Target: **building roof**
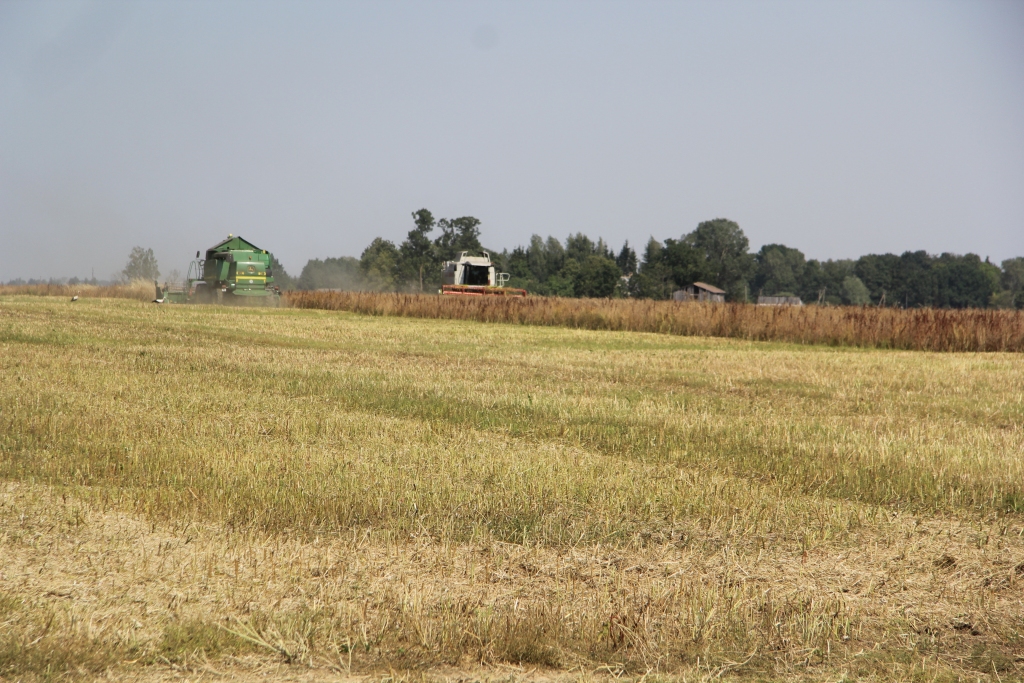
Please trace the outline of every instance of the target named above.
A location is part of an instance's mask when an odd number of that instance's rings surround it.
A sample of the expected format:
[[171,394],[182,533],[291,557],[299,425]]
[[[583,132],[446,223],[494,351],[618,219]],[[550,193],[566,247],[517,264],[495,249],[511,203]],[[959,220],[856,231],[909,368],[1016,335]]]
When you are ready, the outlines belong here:
[[709,284],[701,282],[696,282],[692,285],[697,288],[702,289],[714,294],[725,294],[725,291]]

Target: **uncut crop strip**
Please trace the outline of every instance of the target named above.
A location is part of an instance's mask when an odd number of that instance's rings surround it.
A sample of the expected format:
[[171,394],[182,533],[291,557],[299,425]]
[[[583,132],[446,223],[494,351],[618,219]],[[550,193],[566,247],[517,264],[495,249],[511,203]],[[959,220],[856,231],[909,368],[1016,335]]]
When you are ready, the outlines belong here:
[[0,285],[0,295],[17,295],[34,296],[96,298],[111,298],[130,299],[142,301],[152,301],[155,295],[154,284],[147,280],[137,279],[127,283],[110,285],[75,284],[4,285]]
[[344,311],[371,315],[462,320],[527,325],[557,326],[581,329],[647,332],[687,336],[707,336],[811,344],[951,352],[1024,352],[1024,311],[966,309],[960,310],[851,307],[773,307],[744,304],[708,304],[624,299],[573,299],[550,297],[531,297],[523,299],[443,297],[432,295],[362,292],[313,291],[288,293],[286,299],[292,307]]

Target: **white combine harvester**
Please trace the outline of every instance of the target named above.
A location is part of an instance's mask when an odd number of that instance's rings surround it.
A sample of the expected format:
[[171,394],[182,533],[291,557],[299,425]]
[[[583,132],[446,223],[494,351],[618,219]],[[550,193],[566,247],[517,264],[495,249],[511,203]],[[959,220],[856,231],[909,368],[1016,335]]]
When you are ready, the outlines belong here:
[[468,256],[469,252],[462,251],[457,260],[444,262],[442,269],[442,287],[439,294],[446,295],[477,296],[526,296],[527,292],[522,289],[504,287],[511,276],[507,273],[498,273],[487,252],[483,252],[483,256]]

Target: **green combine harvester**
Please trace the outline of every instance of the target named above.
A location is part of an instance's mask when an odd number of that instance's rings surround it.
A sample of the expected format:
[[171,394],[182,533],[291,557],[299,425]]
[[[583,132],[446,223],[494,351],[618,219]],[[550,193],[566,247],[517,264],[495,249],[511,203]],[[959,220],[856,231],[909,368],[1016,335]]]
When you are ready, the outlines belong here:
[[277,306],[280,302],[280,290],[274,283],[272,271],[272,254],[238,236],[229,235],[228,238],[208,249],[205,258],[200,258],[200,252],[196,252],[196,259],[191,262],[184,283],[156,284],[156,303],[206,303],[267,306]]

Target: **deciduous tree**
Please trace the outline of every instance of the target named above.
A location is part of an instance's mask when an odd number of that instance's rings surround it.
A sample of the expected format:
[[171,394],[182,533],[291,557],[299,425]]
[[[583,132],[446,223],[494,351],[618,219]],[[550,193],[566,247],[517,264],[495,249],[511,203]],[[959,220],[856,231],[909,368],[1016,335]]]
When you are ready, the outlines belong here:
[[392,242],[378,237],[364,250],[360,258],[360,268],[367,286],[371,289],[384,291],[393,290],[396,285],[397,268],[399,256],[398,250]]
[[454,260],[461,251],[480,252],[483,248],[479,240],[480,232],[480,220],[470,216],[451,219],[441,219],[437,224],[441,231],[441,235],[434,241],[439,261]]
[[137,279],[152,280],[156,280],[160,274],[156,258],[152,249],[147,249],[137,246],[132,249],[126,265],[121,274],[124,281],[129,281]]
[[870,303],[870,298],[867,288],[861,280],[855,275],[849,275],[844,278],[840,291],[843,303],[850,305],[865,305]]
[[621,276],[621,272],[615,262],[606,256],[598,254],[590,254],[580,265],[579,269],[574,278],[574,292],[576,296],[599,298],[611,297],[614,292]]
[[737,223],[727,219],[720,218],[700,223],[694,231],[685,237],[685,241],[700,252],[704,263],[703,270],[708,282],[725,290],[730,300],[744,300],[747,282],[753,274],[755,267],[754,258],[748,253],[749,241]]
[[752,284],[752,291],[762,292],[766,295],[798,295],[806,263],[804,255],[801,251],[779,244],[769,244],[763,246],[755,256],[756,269]]

